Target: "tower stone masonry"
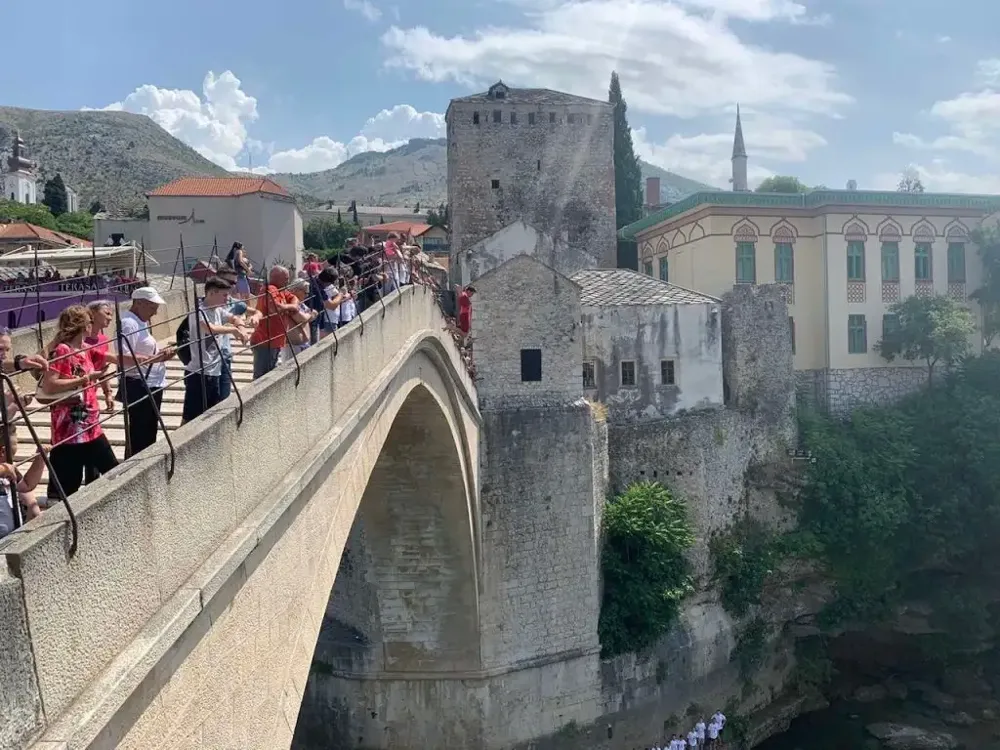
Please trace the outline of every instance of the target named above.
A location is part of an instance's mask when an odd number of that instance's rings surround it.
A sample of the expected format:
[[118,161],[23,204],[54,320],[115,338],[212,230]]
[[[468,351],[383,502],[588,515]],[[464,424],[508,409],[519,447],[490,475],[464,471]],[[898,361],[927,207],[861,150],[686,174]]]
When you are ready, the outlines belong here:
[[498,82],[486,92],[451,100],[447,113],[448,162],[447,175],[449,201],[451,260],[454,268],[456,256],[468,252],[472,246],[520,220],[557,244],[580,255],[570,269],[547,258],[542,261],[566,274],[585,267],[615,267],[616,244],[613,142],[613,109],[609,103],[545,89],[520,89]]

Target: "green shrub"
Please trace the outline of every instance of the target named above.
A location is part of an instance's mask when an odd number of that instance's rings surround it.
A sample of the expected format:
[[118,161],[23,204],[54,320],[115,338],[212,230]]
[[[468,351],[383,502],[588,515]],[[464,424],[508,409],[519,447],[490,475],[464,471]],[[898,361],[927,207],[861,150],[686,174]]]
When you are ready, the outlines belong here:
[[925,599],[934,592],[926,585],[911,586],[910,580],[922,569],[947,569],[956,574],[950,588],[951,600],[933,603],[953,628],[965,621],[981,631],[986,614],[974,595],[965,595],[959,590],[974,584],[978,574],[994,569],[1000,558],[995,540],[1000,537],[1000,354],[993,352],[968,360],[939,387],[919,392],[893,406],[856,410],[847,422],[816,416],[803,417],[800,434],[816,461],[806,467],[808,481],[801,497],[799,530],[814,542],[814,552],[834,581],[837,598],[822,615],[821,623],[831,625],[849,620],[865,623],[879,622],[892,615],[901,600],[915,596]]
[[734,617],[744,617],[753,605],[759,603],[764,586],[773,574],[782,556],[780,544],[774,533],[755,520],[746,519],[736,525],[728,532],[713,539],[710,545],[715,567],[714,577],[720,588],[722,605]]
[[684,503],[659,483],[640,483],[632,486],[608,503],[604,512],[604,539],[602,553],[603,595],[599,623],[599,633],[603,656],[637,651],[649,646],[669,630],[676,619],[680,601],[693,590],[689,565],[683,553],[695,542]]
[[741,677],[745,683],[751,683],[754,676],[766,661],[770,629],[766,622],[759,618],[754,618],[743,630],[731,655],[731,660],[738,663]]

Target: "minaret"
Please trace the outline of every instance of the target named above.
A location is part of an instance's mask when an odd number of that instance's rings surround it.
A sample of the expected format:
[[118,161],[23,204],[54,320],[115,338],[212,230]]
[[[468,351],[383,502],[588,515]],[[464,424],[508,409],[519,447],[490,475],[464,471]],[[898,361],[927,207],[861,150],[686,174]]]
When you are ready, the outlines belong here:
[[740,114],[739,105],[737,105],[737,115],[732,157],[732,188],[734,192],[744,192],[748,190],[747,164],[748,160],[743,135]]

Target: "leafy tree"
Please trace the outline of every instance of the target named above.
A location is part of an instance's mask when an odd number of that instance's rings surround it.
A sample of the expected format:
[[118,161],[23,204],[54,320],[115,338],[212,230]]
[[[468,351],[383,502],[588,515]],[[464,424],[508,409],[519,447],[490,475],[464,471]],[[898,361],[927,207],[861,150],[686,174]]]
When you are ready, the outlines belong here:
[[42,203],[47,206],[54,216],[58,216],[64,213],[68,210],[68,199],[66,187],[60,173],[57,173],[54,177],[46,181],[44,185],[44,195]]
[[901,173],[901,177],[897,187],[898,192],[923,194],[925,190],[917,170],[912,167],[908,167]]
[[754,192],[763,193],[783,193],[792,194],[809,192],[810,188],[804,184],[797,178],[793,176],[788,176],[776,175],[764,179]]
[[604,540],[601,559],[604,587],[598,628],[603,653],[607,656],[644,649],[669,630],[677,617],[681,600],[693,590],[690,568],[684,553],[695,541],[684,503],[658,483],[640,483],[632,486],[608,503],[604,515]]
[[974,231],[970,239],[978,248],[978,252],[983,268],[983,285],[975,291],[970,296],[980,304],[983,315],[983,335],[984,343],[988,348],[1000,331],[1000,224],[990,227],[981,227]]
[[876,348],[886,360],[892,362],[898,355],[907,361],[923,360],[928,370],[928,381],[932,384],[934,368],[938,362],[943,362],[949,367],[969,353],[970,347],[969,339],[975,328],[970,313],[949,297],[938,295],[930,297],[911,296],[892,305],[890,312],[896,316],[896,323],[888,327],[882,340],[876,344]]
[[[639,161],[635,154],[631,130],[627,117],[627,105],[623,97],[619,78],[617,72],[612,71],[609,89],[609,102],[614,108],[614,159],[616,202],[616,227],[619,229],[642,218],[642,174]],[[637,247],[634,242],[619,241],[617,266],[638,269]]]
[[93,216],[88,212],[73,212],[59,215],[56,219],[57,229],[64,232],[86,239],[93,240],[94,224]]
[[948,375],[947,387],[921,391],[892,406],[856,410],[848,421],[811,415],[802,420],[799,434],[814,460],[805,467],[805,484],[801,494],[798,532],[814,540],[814,554],[835,586],[836,600],[822,615],[821,622],[830,625],[848,620],[874,625],[896,615],[900,601],[922,600],[933,607],[932,626],[945,628],[944,639],[932,635],[935,648],[957,645],[967,653],[981,642],[985,612],[981,589],[1000,563],[1000,548],[995,544],[1000,528],[1000,353],[993,351],[965,360]]
[[338,251],[344,248],[348,239],[358,233],[359,227],[354,225],[323,218],[310,220],[303,229],[303,240],[306,250],[321,251],[331,250]]
[[89,211],[90,214],[93,215],[106,210],[103,204],[98,200],[94,200],[90,206]]
[[39,204],[26,204],[5,200],[0,200],[0,220],[20,221],[55,230],[57,228],[55,218],[47,206]]

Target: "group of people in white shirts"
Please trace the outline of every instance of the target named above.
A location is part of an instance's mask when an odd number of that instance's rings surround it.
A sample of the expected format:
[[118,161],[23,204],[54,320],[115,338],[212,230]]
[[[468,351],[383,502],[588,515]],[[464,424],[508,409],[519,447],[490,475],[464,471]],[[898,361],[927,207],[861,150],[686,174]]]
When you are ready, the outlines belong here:
[[721,711],[717,711],[711,718],[707,726],[703,719],[700,719],[685,737],[676,734],[663,748],[655,747],[651,750],[686,750],[700,746],[710,748],[714,746],[720,737],[726,721],[726,717]]

